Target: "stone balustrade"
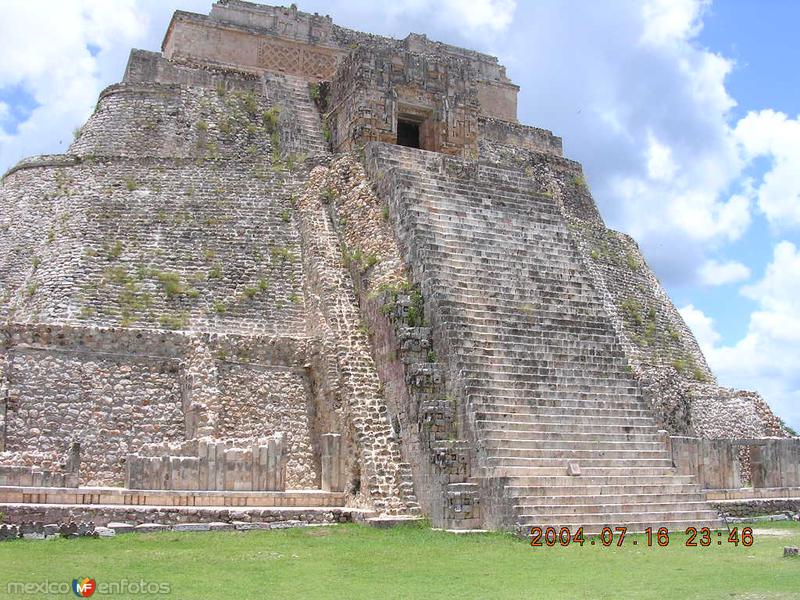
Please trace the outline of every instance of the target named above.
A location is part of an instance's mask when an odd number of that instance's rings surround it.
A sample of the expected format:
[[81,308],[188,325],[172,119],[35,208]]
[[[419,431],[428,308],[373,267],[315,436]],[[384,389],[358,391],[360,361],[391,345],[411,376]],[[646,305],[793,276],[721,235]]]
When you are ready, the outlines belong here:
[[742,452],[749,454],[750,472],[750,482],[753,488],[786,488],[800,486],[800,438],[709,439],[680,436],[670,436],[669,441],[673,463],[681,475],[696,475],[701,486],[706,489],[736,489],[742,486],[740,459]]
[[196,454],[192,456],[180,456],[166,454],[159,456],[150,456],[139,454],[129,454],[127,460],[126,486],[130,489],[215,490],[246,491],[284,491],[286,487],[286,464],[288,456],[284,435],[280,433],[272,437],[256,441],[247,447],[236,447],[229,441],[202,439],[196,441]]

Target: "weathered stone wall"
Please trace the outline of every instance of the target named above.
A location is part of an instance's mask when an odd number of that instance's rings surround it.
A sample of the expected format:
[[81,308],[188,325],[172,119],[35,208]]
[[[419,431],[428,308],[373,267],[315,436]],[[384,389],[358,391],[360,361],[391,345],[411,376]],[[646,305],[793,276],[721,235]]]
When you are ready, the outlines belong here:
[[187,60],[260,72],[267,70],[305,77],[311,80],[330,79],[340,58],[345,54],[337,45],[328,41],[331,27],[329,19],[279,7],[262,7],[270,12],[236,10],[236,3],[227,5],[215,4],[210,17],[181,11],[175,13],[162,46],[165,57],[171,60]]
[[530,150],[561,156],[563,151],[561,139],[548,130],[522,125],[508,120],[504,120],[487,117],[481,117],[478,121],[479,136],[480,140],[479,144],[484,152],[488,146],[493,146],[497,152],[505,146],[508,152],[513,153],[515,148]]
[[418,122],[420,130],[420,145],[424,149],[467,157],[477,156],[478,117],[480,109],[474,75],[468,60],[450,55],[432,56],[411,54],[398,42],[393,46],[380,48],[366,47],[356,49],[343,61],[331,85],[331,111],[328,119],[334,146],[337,151],[350,151],[370,141],[396,143],[398,117]]
[[140,327],[209,329],[248,332],[304,331],[304,316],[299,241],[293,222],[289,179],[275,141],[280,138],[270,106],[254,94],[138,84],[110,88],[101,99],[99,107],[59,167],[45,160],[40,168],[23,168],[8,175],[0,192],[5,211],[0,219],[0,289],[2,314],[18,321],[45,321]]
[[341,398],[341,417],[358,459],[355,466],[352,461],[345,467],[351,482],[349,487],[355,491],[352,481],[354,476],[358,478],[358,492],[370,500],[378,511],[389,514],[412,514],[418,511],[408,464],[403,461],[397,437],[391,426],[383,390],[370,351],[369,339],[363,327],[352,280],[347,270],[339,239],[323,203],[333,192],[327,185],[327,168],[321,165],[311,172],[308,183],[298,199],[298,215],[304,248],[308,303],[318,311],[317,321],[311,325],[336,358],[335,364],[330,365],[336,372],[326,376],[327,383]]
[[158,357],[83,355],[67,355],[46,350],[18,349],[10,355],[9,390],[11,397],[11,417],[7,426],[7,451],[65,451],[71,441],[79,441],[84,449],[82,469],[84,482],[94,484],[113,484],[119,482],[124,471],[124,459],[129,449],[151,442],[182,439],[184,431],[177,363]]
[[217,431],[219,436],[225,438],[259,438],[281,432],[286,433],[287,461],[287,480],[290,488],[307,489],[319,487],[318,468],[311,437],[310,415],[315,411],[304,370],[281,367],[231,363],[219,363],[219,377],[218,384],[220,392],[221,420]]

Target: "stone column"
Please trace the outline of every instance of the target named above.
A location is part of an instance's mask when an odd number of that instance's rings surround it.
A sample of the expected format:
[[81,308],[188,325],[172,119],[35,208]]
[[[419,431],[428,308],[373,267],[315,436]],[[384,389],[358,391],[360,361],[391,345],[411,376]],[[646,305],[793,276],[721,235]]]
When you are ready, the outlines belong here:
[[767,487],[768,471],[769,467],[768,460],[768,452],[766,448],[766,444],[755,444],[750,447],[750,459],[751,481],[753,488],[762,488]]
[[341,434],[328,433],[321,436],[322,440],[321,461],[321,490],[329,492],[339,492],[343,490],[343,485],[341,447]]
[[70,446],[66,462],[64,482],[65,487],[78,487],[80,482],[81,450],[81,446],[79,442],[72,442]]
[[0,400],[0,452],[4,452],[6,444],[6,424],[7,404],[7,400],[4,396]]

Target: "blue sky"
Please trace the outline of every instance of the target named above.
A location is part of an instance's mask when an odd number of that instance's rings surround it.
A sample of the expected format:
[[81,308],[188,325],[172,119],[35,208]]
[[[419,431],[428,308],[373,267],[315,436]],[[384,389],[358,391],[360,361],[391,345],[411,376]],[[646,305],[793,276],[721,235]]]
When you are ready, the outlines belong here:
[[[728,0],[713,3],[702,0],[471,0],[396,0],[392,3],[312,0],[298,3],[303,10],[331,15],[338,24],[400,38],[411,32],[498,55],[513,80],[521,86],[519,113],[522,122],[553,130],[564,139],[565,153],[583,164],[595,198],[609,226],[632,234],[699,340],[721,384],[760,391],[780,416],[800,430],[800,209],[800,45],[792,40],[800,17],[800,3],[774,0]],[[0,33],[0,171],[27,155],[63,151],[93,108],[100,89],[121,79],[130,47],[158,49],[173,9],[207,13],[212,0],[63,0],[0,0],[3,16]]]

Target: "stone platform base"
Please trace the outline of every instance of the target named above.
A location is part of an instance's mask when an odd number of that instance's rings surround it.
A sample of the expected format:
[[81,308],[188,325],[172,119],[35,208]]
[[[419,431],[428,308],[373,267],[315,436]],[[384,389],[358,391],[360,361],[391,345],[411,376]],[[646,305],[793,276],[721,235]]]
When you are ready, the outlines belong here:
[[101,527],[113,522],[122,522],[136,525],[145,524],[174,525],[184,523],[217,523],[250,522],[267,523],[293,521],[316,524],[341,523],[364,519],[374,514],[363,509],[339,507],[282,507],[264,508],[213,506],[199,507],[120,505],[87,504],[81,505],[69,504],[1,503],[0,513],[4,513],[4,522],[12,524],[31,521],[44,523],[91,522]]
[[734,517],[745,517],[786,512],[800,513],[800,488],[795,487],[789,488],[783,487],[781,488],[749,488],[718,490],[705,490],[706,497],[716,510]]
[[423,517],[409,516],[373,516],[363,513],[357,516],[355,520],[373,527],[384,529],[394,527],[400,525],[419,522],[423,520]]
[[45,504],[165,506],[222,507],[342,507],[345,501],[343,492],[326,492],[319,490],[295,490],[283,492],[233,491],[134,490],[123,488],[101,487],[60,488],[45,487],[0,486],[0,503],[24,504],[28,503]]

